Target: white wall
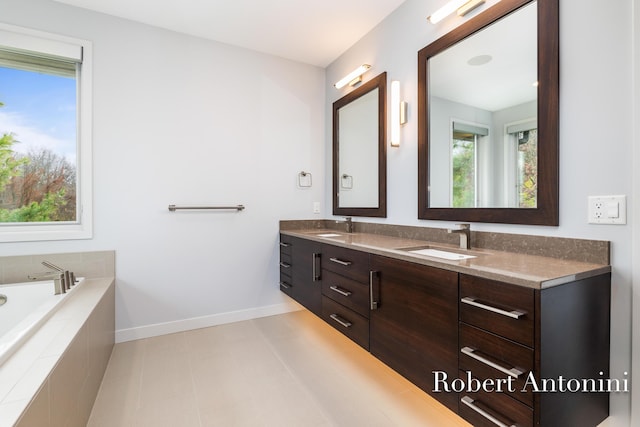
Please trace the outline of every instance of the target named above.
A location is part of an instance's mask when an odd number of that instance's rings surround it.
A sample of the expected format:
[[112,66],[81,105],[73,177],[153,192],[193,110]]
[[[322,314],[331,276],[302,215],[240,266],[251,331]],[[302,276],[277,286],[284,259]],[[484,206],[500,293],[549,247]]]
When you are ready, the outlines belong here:
[[[208,322],[239,310],[250,310],[244,317],[288,308],[278,286],[278,219],[312,218],[312,201],[323,201],[324,145],[324,69],[179,34],[45,0],[0,0],[0,21],[93,41],[94,65],[93,109],[94,125],[94,238],[90,240],[1,244],[0,255],[8,255],[112,249],[116,251],[117,291],[117,325],[121,339],[162,332],[163,328],[132,330],[128,329],[209,315]],[[247,206],[245,212],[168,212],[168,204],[241,204]],[[297,189],[297,173],[304,170],[313,174],[312,189]]]
[[[625,194],[629,196],[628,209],[632,214],[635,200],[631,199],[633,134],[632,119],[632,0],[608,2],[573,0],[561,0],[560,5],[560,87],[560,227],[550,227],[491,224],[471,224],[477,230],[607,240],[612,241],[612,297],[611,376],[622,379],[631,367],[631,293],[632,289],[631,222],[625,226],[587,225],[587,195]],[[361,63],[368,63],[374,67],[365,75],[365,80],[387,70],[389,80],[400,80],[403,99],[409,103],[409,122],[402,128],[402,144],[400,148],[388,148],[388,217],[378,221],[386,223],[440,227],[450,227],[453,223],[417,220],[417,52],[463,20],[454,17],[435,26],[428,23],[425,18],[443,3],[435,0],[407,0],[402,6],[327,68],[326,96],[328,105],[349,91],[337,91],[331,84]],[[611,416],[606,424],[618,426],[629,426],[630,398],[628,392],[611,396]],[[331,157],[331,146],[328,139],[326,146],[327,159]],[[331,201],[331,190],[328,186],[324,201]],[[329,162],[326,167],[328,183],[332,174]],[[331,128],[330,115],[327,115],[327,136]],[[495,4],[496,0],[487,1],[483,9]]]

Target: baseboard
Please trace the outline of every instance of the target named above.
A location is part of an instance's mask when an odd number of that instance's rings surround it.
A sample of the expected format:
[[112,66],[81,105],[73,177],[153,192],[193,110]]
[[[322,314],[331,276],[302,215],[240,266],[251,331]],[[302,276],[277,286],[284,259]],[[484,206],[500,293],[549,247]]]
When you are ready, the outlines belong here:
[[292,301],[284,303],[248,309],[222,313],[206,316],[143,326],[134,328],[115,330],[115,342],[118,343],[191,330],[258,318],[300,310],[303,307]]

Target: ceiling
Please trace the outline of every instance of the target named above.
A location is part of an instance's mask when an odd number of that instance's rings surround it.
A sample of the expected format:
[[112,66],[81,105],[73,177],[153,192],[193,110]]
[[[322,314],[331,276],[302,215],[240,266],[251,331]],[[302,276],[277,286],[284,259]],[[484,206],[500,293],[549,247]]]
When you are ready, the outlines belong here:
[[191,35],[234,45],[321,67],[328,65],[378,24],[406,0],[107,0],[54,0],[59,2]]
[[534,2],[503,19],[440,53],[429,60],[430,84],[431,95],[459,103],[494,112],[537,99],[537,88],[533,84],[537,79],[537,6]]

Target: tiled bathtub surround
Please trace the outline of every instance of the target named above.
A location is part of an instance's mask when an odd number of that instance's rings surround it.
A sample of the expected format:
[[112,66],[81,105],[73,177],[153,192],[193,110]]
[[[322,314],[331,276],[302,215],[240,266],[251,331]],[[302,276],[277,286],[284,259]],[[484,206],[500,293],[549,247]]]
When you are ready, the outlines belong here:
[[[28,427],[35,426],[42,427],[86,424],[114,344],[115,314],[114,253],[110,251],[87,253],[9,257],[0,258],[0,272],[22,278],[43,259],[77,271],[79,276],[92,277],[71,293],[61,306],[37,332],[0,367],[0,427],[19,426]],[[24,281],[24,279],[10,279],[10,281]],[[87,261],[86,267],[81,264],[82,260]],[[44,271],[40,268],[34,271]]]
[[[596,264],[610,265],[610,242],[606,241],[540,236],[474,231],[472,224],[471,239],[472,248],[496,250],[506,252],[547,257]],[[460,241],[457,235],[448,233],[446,228],[438,228],[381,224],[353,221],[354,232],[381,235],[455,245]],[[285,220],[280,222],[280,230],[326,229],[344,231],[345,223],[333,220]]]
[[11,283],[19,283],[28,281],[28,274],[41,273],[49,270],[40,263],[45,260],[50,262],[75,273],[76,277],[89,277],[93,278],[104,277],[115,277],[115,251],[99,251],[95,252],[67,253],[0,257],[0,283],[4,284]]

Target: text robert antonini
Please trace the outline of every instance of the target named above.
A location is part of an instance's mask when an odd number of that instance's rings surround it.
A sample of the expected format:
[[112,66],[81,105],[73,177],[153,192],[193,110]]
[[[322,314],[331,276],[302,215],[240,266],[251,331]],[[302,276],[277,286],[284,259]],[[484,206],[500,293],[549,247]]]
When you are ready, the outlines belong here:
[[505,378],[493,378],[482,380],[473,378],[471,371],[466,371],[466,379],[456,378],[449,380],[446,371],[432,371],[434,378],[434,385],[433,392],[512,392],[519,391],[523,393],[530,391],[537,393],[555,392],[586,393],[615,392],[628,392],[628,373],[624,372],[625,379],[618,379],[602,378],[603,372],[599,372],[600,378],[567,378],[563,377],[536,379],[533,372],[529,372],[523,386],[518,390],[515,386],[516,378],[509,376]]

